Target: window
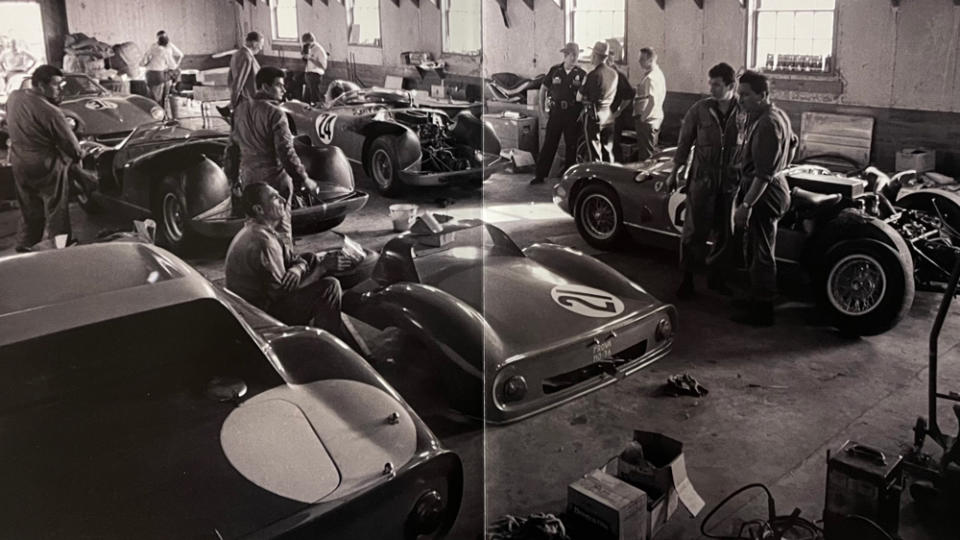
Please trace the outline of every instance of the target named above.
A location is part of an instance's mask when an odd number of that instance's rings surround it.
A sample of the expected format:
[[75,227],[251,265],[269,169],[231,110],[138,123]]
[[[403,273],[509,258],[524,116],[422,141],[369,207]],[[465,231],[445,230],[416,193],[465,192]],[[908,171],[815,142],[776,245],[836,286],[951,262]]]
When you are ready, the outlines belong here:
[[779,72],[806,72],[819,73],[832,72],[834,64],[834,33],[836,0],[758,0],[752,17],[754,41],[753,57],[751,63],[755,68]]
[[348,36],[349,44],[379,46],[381,45],[379,0],[346,0]]
[[480,0],[442,0],[442,52],[471,55],[479,55],[481,49]]
[[295,41],[299,39],[296,0],[273,0],[271,7],[271,13],[273,33],[274,40],[293,40]]
[[572,41],[578,43],[581,48],[581,60],[589,60],[592,48],[597,41],[612,41],[610,51],[618,62],[623,62],[625,58],[625,52],[624,48],[626,23],[625,0],[567,0],[567,7],[566,41]]

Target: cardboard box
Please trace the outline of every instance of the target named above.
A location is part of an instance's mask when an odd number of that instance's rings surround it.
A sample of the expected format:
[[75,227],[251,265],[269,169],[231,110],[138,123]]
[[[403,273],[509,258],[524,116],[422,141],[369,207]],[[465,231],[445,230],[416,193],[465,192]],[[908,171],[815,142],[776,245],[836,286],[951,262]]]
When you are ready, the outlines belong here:
[[535,107],[539,105],[539,89],[531,89],[527,90],[526,97],[526,101],[527,105],[535,106]]
[[599,531],[603,531],[603,536],[620,540],[639,540],[645,538],[647,527],[647,497],[644,492],[611,475],[599,470],[595,470],[568,486],[567,512],[590,524]]
[[934,150],[925,148],[904,148],[897,152],[895,160],[895,168],[897,172],[913,169],[918,172],[934,171],[936,164],[936,155]]

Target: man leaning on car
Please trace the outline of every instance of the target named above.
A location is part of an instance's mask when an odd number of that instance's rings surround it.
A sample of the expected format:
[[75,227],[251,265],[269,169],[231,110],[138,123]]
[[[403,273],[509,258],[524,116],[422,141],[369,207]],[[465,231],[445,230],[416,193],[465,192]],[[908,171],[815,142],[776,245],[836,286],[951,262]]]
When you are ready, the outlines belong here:
[[225,278],[227,288],[247,301],[288,325],[312,325],[330,332],[354,346],[354,341],[341,320],[341,288],[338,280],[328,274],[348,269],[355,262],[340,252],[329,252],[321,256],[312,252],[294,256],[282,240],[278,226],[289,217],[289,208],[285,199],[272,187],[263,183],[253,183],[244,187],[241,198],[243,209],[249,220],[231,242],[225,258]]

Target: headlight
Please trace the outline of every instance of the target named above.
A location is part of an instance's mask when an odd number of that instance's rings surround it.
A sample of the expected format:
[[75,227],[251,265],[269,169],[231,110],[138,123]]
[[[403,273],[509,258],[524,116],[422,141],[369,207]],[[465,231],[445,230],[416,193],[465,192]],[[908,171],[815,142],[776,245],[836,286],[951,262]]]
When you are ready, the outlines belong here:
[[660,320],[657,325],[655,333],[655,337],[658,342],[663,341],[672,337],[673,333],[672,323],[668,317],[665,317]]
[[522,376],[516,375],[518,376],[513,376],[506,380],[502,387],[502,394],[504,402],[518,401],[524,398],[527,391],[527,384],[525,380]]
[[410,537],[418,537],[422,535],[428,535],[436,531],[443,523],[443,519],[446,508],[443,498],[436,490],[429,490],[421,495],[415,504],[407,519],[406,528]]
[[75,118],[68,116],[66,118],[66,122],[70,128],[70,129],[75,131],[77,127],[77,122]]
[[482,163],[484,159],[484,153],[480,150],[476,150],[474,154],[474,159],[477,161]]
[[151,115],[154,120],[163,120],[165,113],[161,107],[157,106],[152,108],[150,112]]

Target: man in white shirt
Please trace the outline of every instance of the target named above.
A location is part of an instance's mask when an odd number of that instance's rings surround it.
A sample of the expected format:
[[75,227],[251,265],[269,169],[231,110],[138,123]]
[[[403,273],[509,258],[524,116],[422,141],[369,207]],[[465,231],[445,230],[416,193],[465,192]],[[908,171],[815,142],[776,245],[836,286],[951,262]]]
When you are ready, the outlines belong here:
[[157,31],[157,42],[151,45],[144,56],[141,65],[146,68],[145,78],[149,94],[161,107],[165,107],[166,101],[170,90],[172,79],[171,75],[173,71],[178,69],[184,55],[169,39],[164,30]]
[[302,57],[305,62],[304,73],[304,78],[305,86],[303,96],[303,101],[310,103],[316,103],[323,99],[324,93],[321,89],[322,78],[327,68],[328,60],[328,56],[325,50],[316,40],[314,35],[308,32],[302,35]]
[[643,78],[638,86],[633,108],[635,121],[638,149],[638,160],[642,161],[649,158],[654,152],[658,139],[660,128],[664,117],[663,104],[666,93],[666,87],[664,75],[658,65],[656,52],[651,48],[643,48],[640,52],[639,61],[643,74]]

